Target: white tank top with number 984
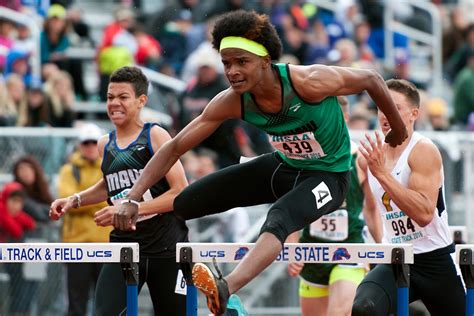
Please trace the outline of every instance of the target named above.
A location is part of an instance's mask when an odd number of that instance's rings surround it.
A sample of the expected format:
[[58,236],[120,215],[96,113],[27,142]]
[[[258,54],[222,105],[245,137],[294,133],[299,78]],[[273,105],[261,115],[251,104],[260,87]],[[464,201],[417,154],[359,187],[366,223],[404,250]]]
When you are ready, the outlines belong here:
[[[444,189],[441,185],[439,192],[442,196],[439,197],[433,220],[426,227],[421,227],[414,221],[407,216],[391,199],[369,170],[368,173],[370,187],[377,201],[378,206],[381,212],[384,233],[382,243],[409,243],[413,244],[415,254],[427,252],[448,246],[453,242],[449,230],[447,212],[445,208],[444,193]],[[408,145],[401,155],[391,173],[403,186],[407,187],[411,170],[408,163],[408,157],[415,146],[421,139],[428,139],[414,131]],[[444,183],[444,176],[442,168],[441,175]]]

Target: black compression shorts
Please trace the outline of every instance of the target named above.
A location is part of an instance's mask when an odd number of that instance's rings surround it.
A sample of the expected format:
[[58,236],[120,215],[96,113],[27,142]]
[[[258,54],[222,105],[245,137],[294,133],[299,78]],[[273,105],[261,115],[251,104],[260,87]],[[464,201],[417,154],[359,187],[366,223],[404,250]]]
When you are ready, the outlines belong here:
[[191,219],[226,211],[233,208],[269,203],[274,203],[270,209],[265,223],[262,228],[262,232],[269,232],[275,235],[283,243],[289,234],[302,228],[316,220],[320,217],[337,209],[342,203],[347,190],[349,172],[331,172],[316,170],[307,170],[295,168],[288,165],[275,153],[264,155],[245,163],[228,167],[211,174],[191,184],[175,199],[174,208],[176,215],[186,219]]

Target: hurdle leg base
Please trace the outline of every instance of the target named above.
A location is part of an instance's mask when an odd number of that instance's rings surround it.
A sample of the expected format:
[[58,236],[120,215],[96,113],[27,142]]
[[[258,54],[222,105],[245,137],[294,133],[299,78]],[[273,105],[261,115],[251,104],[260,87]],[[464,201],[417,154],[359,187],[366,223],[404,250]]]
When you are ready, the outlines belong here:
[[138,316],[138,295],[139,273],[139,267],[137,263],[133,262],[133,252],[132,248],[121,248],[121,266],[124,277],[127,287],[127,316]]
[[405,261],[405,253],[403,248],[394,248],[392,251],[392,266],[397,286],[397,315],[402,316],[408,316],[409,286],[410,281],[409,278],[409,265],[404,263]]

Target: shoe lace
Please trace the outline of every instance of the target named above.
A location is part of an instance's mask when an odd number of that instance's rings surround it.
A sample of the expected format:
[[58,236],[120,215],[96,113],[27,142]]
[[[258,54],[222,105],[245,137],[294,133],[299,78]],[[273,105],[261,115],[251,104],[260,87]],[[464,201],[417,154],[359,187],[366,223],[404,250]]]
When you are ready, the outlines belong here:
[[221,279],[223,279],[223,277],[222,273],[218,267],[217,262],[215,258],[215,257],[212,258],[214,269],[216,270],[218,278]]

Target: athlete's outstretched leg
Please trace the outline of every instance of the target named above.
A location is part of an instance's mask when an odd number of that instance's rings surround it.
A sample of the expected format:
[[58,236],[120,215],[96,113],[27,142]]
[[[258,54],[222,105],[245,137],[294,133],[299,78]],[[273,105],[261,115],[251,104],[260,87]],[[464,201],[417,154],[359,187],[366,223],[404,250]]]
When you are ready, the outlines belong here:
[[186,187],[174,200],[174,211],[177,216],[185,220],[201,217],[207,215],[223,212],[236,207],[242,207],[274,202],[276,198],[272,190],[271,183],[272,176],[281,163],[277,159],[274,154],[268,154],[245,163],[228,167],[210,174]]
[[282,248],[282,244],[276,236],[270,233],[263,233],[258,239],[254,247],[243,259],[239,264],[226,278],[228,285],[230,294],[234,293],[248,283],[273,262],[280,252]]
[[274,261],[278,254],[282,248],[282,243],[277,237],[270,233],[264,233],[259,237],[254,248],[248,253],[231,274],[224,280],[220,272],[216,275],[205,265],[201,263],[195,264],[193,268],[193,282],[197,288],[206,295],[208,307],[211,312],[217,315],[221,315],[225,312],[229,296],[248,283]]
[[[227,277],[226,281],[213,275],[208,268],[201,264],[195,264],[193,271],[193,279],[197,287],[207,295],[209,309],[216,314],[224,313],[227,297],[247,284],[276,259],[288,235],[293,232],[303,228],[323,215],[335,210],[342,203],[346,187],[345,174],[338,176],[333,176],[327,173],[313,174],[309,177],[298,173],[293,182],[283,181],[282,187],[289,184],[290,188],[282,189],[282,197],[273,205],[261,230],[261,234],[253,248]],[[313,192],[322,186],[326,192],[323,199]],[[298,184],[298,176],[303,180]]]
[[[323,215],[335,210],[342,203],[344,196],[345,188],[340,188],[336,177],[330,177],[326,175],[312,177],[305,179],[300,183],[296,183],[295,188],[280,198],[272,207],[269,211],[265,222],[262,227],[260,236],[255,246],[244,258],[226,279],[228,283],[231,294],[238,290],[249,282],[261,272],[276,259],[282,248],[282,246],[289,234],[300,229],[314,221]],[[326,199],[324,203],[317,203],[314,190],[322,184],[326,187],[332,199]]]

